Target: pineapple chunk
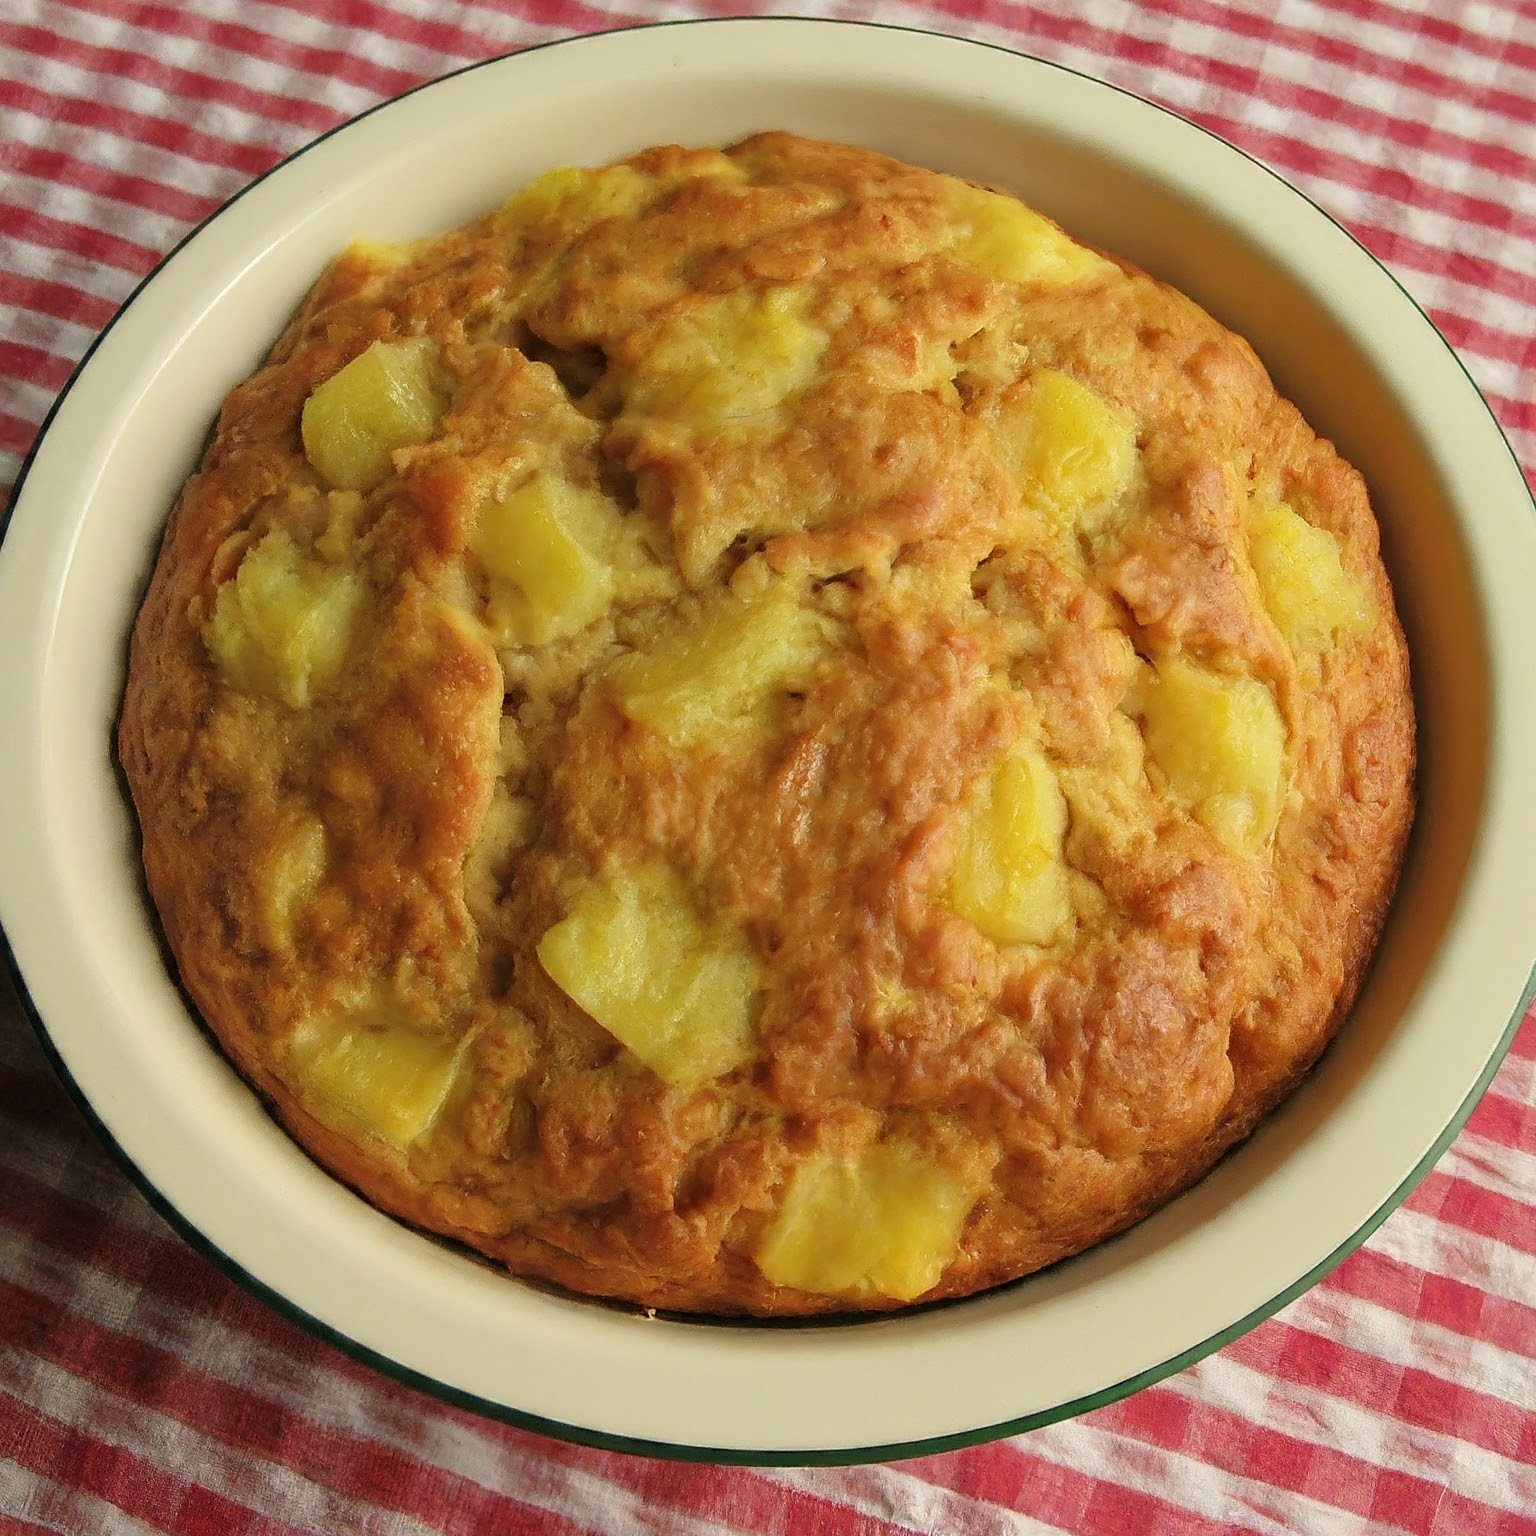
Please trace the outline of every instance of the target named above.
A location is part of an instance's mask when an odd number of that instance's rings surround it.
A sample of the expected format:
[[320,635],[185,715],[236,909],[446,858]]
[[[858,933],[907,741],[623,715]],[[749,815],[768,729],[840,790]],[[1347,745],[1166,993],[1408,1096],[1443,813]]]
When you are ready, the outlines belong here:
[[623,163],[592,168],[564,166],[549,170],[510,196],[495,218],[500,232],[514,234],[544,226],[568,240],[608,219],[635,216],[663,192],[690,179],[703,178],[738,182],[745,179],[745,170],[721,154],[708,163],[695,161],[658,174]]
[[854,1161],[827,1154],[801,1166],[792,1177],[778,1213],[755,1257],[760,1269],[772,1283],[828,1295],[877,1296],[909,1302],[935,1286],[958,1249],[961,1232],[975,1198],[975,1187],[958,1175],[934,1163],[905,1140],[893,1139],[871,1145]]
[[544,224],[554,224],[569,238],[607,218],[630,216],[642,209],[656,191],[657,182],[630,166],[621,164],[599,168],[557,167],[542,174],[507,200],[497,217],[498,224],[513,231]]
[[1266,608],[1293,651],[1322,650],[1338,635],[1361,631],[1371,623],[1372,605],[1367,590],[1344,570],[1337,539],[1327,530],[1312,525],[1283,502],[1251,512],[1249,520],[1250,555]]
[[803,318],[803,296],[794,288],[780,287],[759,294],[743,291],[697,302],[679,311],[647,351],[626,389],[626,410],[642,415],[669,415],[714,424],[767,413],[812,381],[828,339],[826,333]]
[[461,1042],[423,1034],[395,1018],[386,1006],[312,1016],[302,1021],[290,1040],[290,1071],[310,1110],[334,1129],[353,1136],[360,1129],[405,1150],[429,1129],[445,1102],[461,1063]]
[[731,1071],[750,1057],[753,1044],[753,1009],[762,978],[743,935],[708,925],[698,914],[681,881],[668,871],[652,868],[638,877],[625,876],[580,890],[567,916],[547,931],[537,946],[537,956],[550,978],[588,1014],[669,1084],[688,1089]]
[[1033,376],[1028,389],[1005,399],[994,428],[999,437],[1002,457],[1026,506],[1042,509],[1063,529],[1081,524],[1093,532],[1094,514],[1125,491],[1134,473],[1137,455],[1135,428],[1131,418],[1117,406],[1068,375],[1053,369],[1042,369]]
[[1175,656],[1161,661],[1140,702],[1147,749],[1173,794],[1231,851],[1243,856],[1257,853],[1271,836],[1279,817],[1285,790],[1286,728],[1271,690],[1252,677],[1214,673]]
[[961,233],[947,251],[954,257],[1005,281],[1065,286],[1117,271],[1113,264],[1068,236],[1052,222],[1015,199],[964,182],[952,182],[951,206]]
[[336,678],[346,658],[364,588],[355,573],[300,552],[287,531],[276,528],[247,551],[234,576],[218,589],[211,617],[203,629],[204,642],[226,681],[241,691],[275,697],[296,708],[307,707],[315,693]]
[[354,239],[347,247],[344,254],[347,259],[381,273],[386,273],[403,265],[414,257],[428,242],[415,240],[393,241],[364,237]]
[[1048,945],[1059,939],[1073,919],[1062,846],[1068,823],[1067,805],[1052,769],[1039,754],[1028,752],[1007,756],[996,766],[971,817],[952,879],[951,901],[956,911],[997,942]]
[[622,657],[609,669],[620,706],[633,719],[659,732],[675,745],[687,748],[720,736],[770,729],[780,697],[807,674],[826,647],[823,622],[816,613],[800,606],[791,592],[777,587],[747,604],[727,597],[692,623],[665,635],[649,652]]
[[498,595],[511,601],[492,600],[492,622],[522,644],[540,644],[580,631],[606,610],[613,592],[613,574],[580,537],[582,531],[608,508],[604,498],[594,492],[584,492],[556,475],[541,474],[502,500],[491,504],[482,512],[472,547],[490,574],[510,584],[515,591]]
[[328,860],[327,838],[324,824],[316,817],[306,815],[264,853],[259,862],[258,887],[262,900],[262,912],[268,941],[283,945],[290,943],[294,915],[313,892],[324,874]]
[[303,407],[301,430],[304,449],[310,464],[328,485],[341,490],[368,490],[385,479],[392,470],[392,455],[399,449],[428,440],[434,432],[443,407],[432,382],[433,343],[423,337],[396,342],[376,342],[313,391]]

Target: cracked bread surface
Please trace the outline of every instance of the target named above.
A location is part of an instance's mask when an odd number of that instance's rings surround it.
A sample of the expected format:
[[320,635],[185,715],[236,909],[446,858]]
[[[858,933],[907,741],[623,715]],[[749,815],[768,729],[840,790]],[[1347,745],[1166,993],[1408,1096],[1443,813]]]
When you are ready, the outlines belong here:
[[1289,1094],[1340,1025],[1369,963],[1411,823],[1414,739],[1406,653],[1363,481],[1275,390],[1251,348],[1177,293],[1002,195],[865,151],[771,132],[724,150],[657,147],[611,167],[553,171],[464,229],[402,245],[356,244],[324,273],[260,370],[225,401],[206,459],[178,498],[134,633],[118,748],[140,820],[147,882],[187,993],[235,1063],[314,1158],[381,1208],[542,1282],[652,1308],[768,1316],[877,1309],[975,1292],[1076,1253],[1137,1220],[1199,1177]]

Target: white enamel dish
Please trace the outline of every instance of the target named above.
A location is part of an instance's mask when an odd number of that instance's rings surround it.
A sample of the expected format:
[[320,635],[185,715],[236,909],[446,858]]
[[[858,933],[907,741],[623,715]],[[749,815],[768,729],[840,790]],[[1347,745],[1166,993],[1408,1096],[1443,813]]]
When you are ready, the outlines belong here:
[[[1297,1294],[1372,1232],[1445,1148],[1492,1075],[1531,995],[1536,738],[1536,522],[1524,483],[1497,426],[1452,352],[1392,278],[1324,214],[1266,170],[1185,121],[1078,74],[972,42],[845,23],[763,20],[688,23],[572,40],[473,68],[421,89],[329,135],[248,189],[166,260],[112,324],[63,395],[25,472],[0,553],[0,919],[34,1020],[53,1057],[136,1178],[187,1237],[253,1288],[355,1354],[451,1400],[568,1438],[660,1454],[759,1462],[851,1461],[934,1451],[1049,1422],[1126,1394],[1217,1347]],[[1031,1280],[968,1302],[854,1324],[723,1326],[648,1317],[530,1290],[380,1216],[316,1168],[274,1125],[189,1015],[167,969],[137,871],[133,825],[110,750],[129,629],[170,499],[198,456],[219,398],[253,367],[323,263],[352,237],[429,234],[486,210],[550,164],[598,162],[658,141],[723,142],[768,126],[850,141],[1017,191],[1077,232],[1184,288],[1252,340],[1281,386],[1368,476],[1412,649],[1421,722],[1421,813],[1402,887],[1374,970],[1349,1026],[1300,1093],[1200,1186],[1122,1238]]]

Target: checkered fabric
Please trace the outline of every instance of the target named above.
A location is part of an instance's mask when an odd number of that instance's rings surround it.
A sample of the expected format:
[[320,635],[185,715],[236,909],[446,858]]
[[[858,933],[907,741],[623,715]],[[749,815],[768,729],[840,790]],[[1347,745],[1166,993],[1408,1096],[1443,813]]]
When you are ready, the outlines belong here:
[[[851,1468],[753,1470],[659,1461],[560,1443],[443,1405],[354,1362],[275,1315],[188,1249],[119,1172],[53,1075],[15,1000],[0,984],[0,1532],[138,1533],[676,1533],[680,1536],[1091,1533],[1536,1533],[1536,1013],[1528,1016],[1488,1094],[1432,1173],[1355,1255],[1285,1310],[1205,1360],[1125,1400],[1027,1435],[920,1460]],[[605,0],[6,0],[0,11],[0,497],[7,496],[56,392],[134,284],[199,220],[286,153],[359,110],[461,64],[563,36],[645,21],[743,12],[745,5]],[[1175,109],[1270,164],[1340,220],[1397,275],[1462,357],[1536,486],[1536,0],[887,0],[802,0],[762,11],[886,21],[986,40],[1067,64]],[[1517,920],[1536,933],[1536,903]]]

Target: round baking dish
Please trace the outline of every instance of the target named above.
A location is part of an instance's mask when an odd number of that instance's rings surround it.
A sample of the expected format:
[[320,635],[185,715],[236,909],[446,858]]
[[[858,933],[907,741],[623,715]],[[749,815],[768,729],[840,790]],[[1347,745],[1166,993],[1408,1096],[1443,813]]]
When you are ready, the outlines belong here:
[[[1520,916],[1536,826],[1520,765],[1536,761],[1536,683],[1522,665],[1535,650],[1536,524],[1525,484],[1491,416],[1452,352],[1387,272],[1314,206],[1257,163],[1175,116],[1071,71],[980,44],[862,24],[759,19],[677,24],[570,40],[468,69],[367,114],[290,159],[207,222],[151,276],[104,334],[60,400],[26,469],[0,553],[0,919],[42,1039],[128,1168],[183,1232],[244,1282],[349,1351],[451,1400],[569,1438],[654,1453],[757,1462],[847,1461],[934,1451],[1047,1422],[1113,1399],[1198,1358],[1286,1302],[1364,1240],[1446,1147],[1493,1073],[1531,995],[1532,936]],[[770,126],[852,142],[1003,187],[1185,290],[1254,343],[1279,384],[1370,481],[1414,662],[1421,735],[1420,817],[1400,891],[1370,979],[1343,1034],[1296,1096],[1200,1185],[1123,1237],[1023,1282],[972,1300],[854,1324],[720,1325],[645,1315],[530,1289],[380,1215],[316,1168],[274,1124],[189,1015],[167,966],[140,879],[132,817],[110,753],[128,632],[169,502],[198,455],[219,399],[251,369],[326,259],[357,234],[390,239],[434,232],[476,215],[553,163],[597,163],[654,142],[721,143]]]

